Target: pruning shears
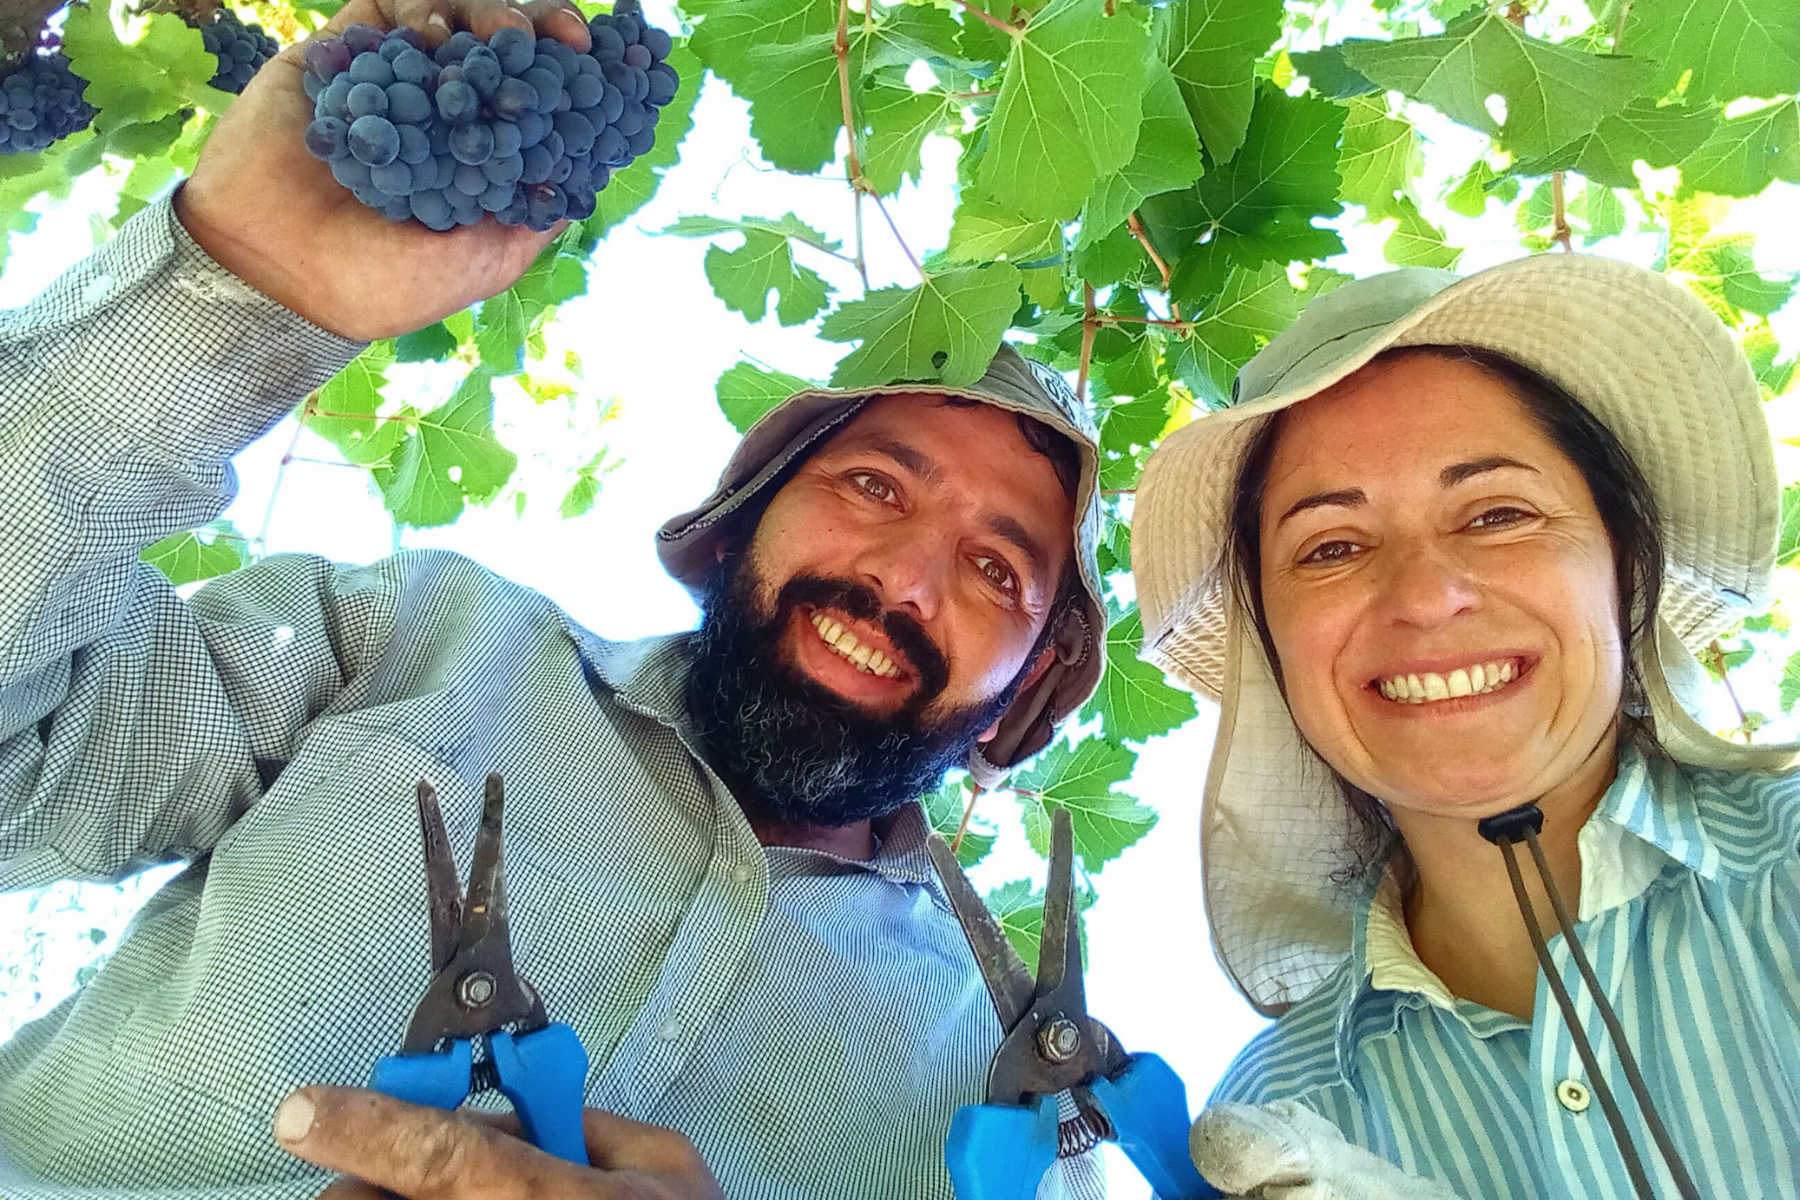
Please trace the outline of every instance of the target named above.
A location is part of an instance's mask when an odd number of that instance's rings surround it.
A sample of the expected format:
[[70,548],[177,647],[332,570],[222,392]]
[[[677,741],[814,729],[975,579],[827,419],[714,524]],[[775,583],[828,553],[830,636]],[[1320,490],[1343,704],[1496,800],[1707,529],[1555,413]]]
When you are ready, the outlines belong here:
[[427,873],[434,978],[414,1011],[400,1053],[379,1059],[371,1074],[370,1087],[397,1099],[443,1109],[457,1109],[473,1091],[498,1090],[512,1103],[527,1141],[548,1153],[583,1166],[588,1165],[582,1122],[587,1056],[571,1026],[550,1023],[539,993],[514,971],[508,926],[501,851],[502,781],[491,773],[485,781],[483,811],[472,859],[467,895],[462,894],[435,791],[422,779],[416,791]]
[[[1079,934],[1072,902],[1072,827],[1066,809],[1052,811],[1050,870],[1045,897],[1037,979],[1033,980],[1000,926],[967,879],[950,847],[935,833],[929,841],[930,854],[990,992],[1004,1035],[991,1064],[985,1103],[964,1106],[954,1115],[946,1144],[946,1160],[958,1200],[1030,1200],[1057,1155],[1080,1153],[1101,1139],[1117,1142],[1161,1200],[1209,1200],[1224,1195],[1199,1176],[1188,1151],[1190,1116],[1183,1082],[1158,1055],[1125,1053],[1105,1026],[1086,1013]],[[1060,1120],[1058,1093],[1071,1094],[1079,1114],[1067,1122]]]

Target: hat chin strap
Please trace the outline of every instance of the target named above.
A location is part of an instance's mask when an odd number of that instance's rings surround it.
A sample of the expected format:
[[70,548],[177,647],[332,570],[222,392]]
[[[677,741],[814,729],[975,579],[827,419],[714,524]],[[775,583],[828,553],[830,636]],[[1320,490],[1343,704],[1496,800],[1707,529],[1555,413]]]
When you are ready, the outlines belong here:
[[1521,874],[1514,846],[1522,840],[1527,844],[1571,955],[1606,1027],[1641,1113],[1683,1200],[1699,1200],[1699,1194],[1670,1137],[1649,1094],[1621,1024],[1595,974],[1574,929],[1574,924],[1537,838],[1544,821],[1542,810],[1532,802],[1482,820],[1477,827],[1482,837],[1497,845],[1503,854],[1511,885],[1543,974],[1555,998],[1618,1145],[1628,1175],[1639,1200],[1652,1200],[1654,1195],[1637,1150],[1576,1013],[1573,1002],[1553,962]]

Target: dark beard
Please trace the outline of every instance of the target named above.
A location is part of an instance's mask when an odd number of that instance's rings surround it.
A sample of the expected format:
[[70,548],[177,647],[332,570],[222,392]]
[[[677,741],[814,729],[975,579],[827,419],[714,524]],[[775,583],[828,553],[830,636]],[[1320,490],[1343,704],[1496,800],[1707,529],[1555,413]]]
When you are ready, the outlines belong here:
[[[848,581],[802,576],[784,584],[771,615],[758,613],[761,579],[746,557],[734,556],[723,564],[703,599],[703,618],[686,687],[688,709],[712,766],[733,788],[745,809],[782,823],[837,827],[883,816],[939,785],[946,771],[963,763],[974,741],[1012,702],[1018,681],[988,702],[925,717],[925,710],[947,685],[948,665],[922,627],[907,614],[883,611],[879,597],[868,587]],[[880,626],[919,677],[915,693],[892,715],[876,718],[811,679],[781,657],[780,640],[797,606],[833,607]]]

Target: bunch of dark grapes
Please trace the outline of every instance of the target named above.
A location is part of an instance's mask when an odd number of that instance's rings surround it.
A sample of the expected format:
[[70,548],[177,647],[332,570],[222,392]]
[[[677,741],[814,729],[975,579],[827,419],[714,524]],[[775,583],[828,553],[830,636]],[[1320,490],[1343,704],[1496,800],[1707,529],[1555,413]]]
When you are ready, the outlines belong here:
[[218,64],[216,74],[210,82],[213,87],[235,94],[240,93],[261,66],[280,51],[279,41],[264,32],[259,24],[244,24],[230,8],[221,6],[212,22],[200,26],[206,51],[216,56]]
[[612,174],[652,147],[660,109],[674,97],[679,78],[664,60],[672,47],[668,33],[645,24],[636,0],[619,0],[614,12],[591,19],[592,51],[580,55],[562,43],[513,28],[499,30],[485,43],[468,31],[457,31],[431,55],[417,31],[401,28],[385,34],[367,25],[349,25],[339,37],[316,39],[307,45],[305,87],[315,103],[315,119],[305,132],[308,147],[362,203],[399,222],[411,217],[439,232],[492,215],[502,224],[545,231],[561,219],[586,219]]
[[0,154],[17,154],[41,151],[57,141],[90,125],[97,111],[82,96],[88,81],[72,74],[67,57],[59,50],[42,50],[25,57],[16,67],[0,76]]

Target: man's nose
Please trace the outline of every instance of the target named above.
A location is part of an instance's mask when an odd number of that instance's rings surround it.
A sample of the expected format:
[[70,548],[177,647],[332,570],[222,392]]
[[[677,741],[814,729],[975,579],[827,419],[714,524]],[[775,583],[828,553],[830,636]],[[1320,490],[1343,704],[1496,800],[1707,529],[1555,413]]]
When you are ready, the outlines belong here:
[[1381,592],[1382,603],[1394,623],[1422,629],[1438,629],[1457,616],[1479,609],[1480,591],[1470,572],[1456,558],[1426,539],[1388,546]]
[[930,523],[909,521],[883,529],[882,535],[864,549],[855,562],[856,578],[878,593],[885,609],[903,612],[922,624],[929,623],[939,612],[954,566],[954,541]]

